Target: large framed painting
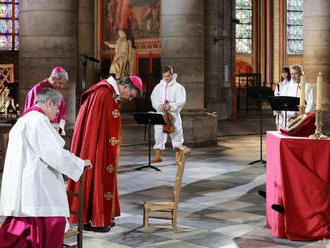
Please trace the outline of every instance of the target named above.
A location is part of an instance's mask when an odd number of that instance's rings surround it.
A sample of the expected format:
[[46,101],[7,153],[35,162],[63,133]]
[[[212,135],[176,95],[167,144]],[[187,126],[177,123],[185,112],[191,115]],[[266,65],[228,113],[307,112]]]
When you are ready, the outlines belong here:
[[118,30],[123,29],[127,35],[129,39],[135,40],[139,39],[143,39],[154,38],[159,37],[160,33],[160,21],[161,9],[160,11],[161,0],[106,0],[106,17],[105,40],[112,41],[116,40],[118,37]]

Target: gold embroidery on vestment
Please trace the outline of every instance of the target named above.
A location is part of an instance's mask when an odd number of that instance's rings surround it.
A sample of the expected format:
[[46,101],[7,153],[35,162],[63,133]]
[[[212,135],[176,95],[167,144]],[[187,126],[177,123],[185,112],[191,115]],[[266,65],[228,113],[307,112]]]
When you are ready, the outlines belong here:
[[104,194],[104,198],[107,200],[111,200],[112,198],[112,194],[109,192],[107,192]]
[[111,164],[106,167],[106,168],[108,172],[108,173],[112,173],[114,170],[114,166]]
[[114,118],[118,118],[120,115],[120,111],[117,109],[116,109],[112,111],[112,114]]
[[115,137],[111,137],[111,139],[109,139],[109,143],[113,146],[117,144],[118,142],[118,141]]

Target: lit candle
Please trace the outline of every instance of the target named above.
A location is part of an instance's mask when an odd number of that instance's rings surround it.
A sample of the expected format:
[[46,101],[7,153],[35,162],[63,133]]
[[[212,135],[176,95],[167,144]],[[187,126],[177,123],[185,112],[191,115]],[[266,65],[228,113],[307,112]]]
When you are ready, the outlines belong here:
[[300,107],[305,106],[305,78],[303,74],[300,79]]
[[319,74],[317,77],[317,89],[316,106],[316,110],[321,110],[322,98],[322,76],[320,71]]

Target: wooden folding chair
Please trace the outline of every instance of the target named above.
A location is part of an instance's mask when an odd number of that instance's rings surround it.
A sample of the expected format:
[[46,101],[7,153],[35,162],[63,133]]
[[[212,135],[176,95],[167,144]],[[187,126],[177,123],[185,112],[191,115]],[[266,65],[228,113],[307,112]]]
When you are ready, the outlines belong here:
[[[145,232],[148,232],[148,225],[169,225],[167,224],[149,224],[149,218],[163,219],[167,219],[172,221],[173,232],[177,232],[177,222],[178,208],[179,200],[181,189],[182,179],[184,170],[185,162],[187,155],[189,155],[191,150],[188,148],[183,146],[179,148],[180,150],[179,161],[177,169],[176,177],[173,194],[173,200],[169,202],[144,202],[143,206],[144,212],[144,218],[143,223]],[[170,213],[170,216],[160,215],[159,216],[160,212],[166,212]],[[151,216],[150,212],[157,212],[159,213]]]
[[66,233],[65,231],[64,240],[71,237],[76,236],[77,236],[77,243],[72,245],[68,245],[63,242],[63,247],[80,248],[82,248],[83,232],[83,215],[84,195],[85,176],[84,172],[80,179],[80,184],[79,191],[78,193],[71,191],[67,191],[67,192],[68,197],[77,197],[79,200],[79,204],[78,211],[72,210],[70,208],[70,214],[76,215],[78,218],[77,228],[70,228]]

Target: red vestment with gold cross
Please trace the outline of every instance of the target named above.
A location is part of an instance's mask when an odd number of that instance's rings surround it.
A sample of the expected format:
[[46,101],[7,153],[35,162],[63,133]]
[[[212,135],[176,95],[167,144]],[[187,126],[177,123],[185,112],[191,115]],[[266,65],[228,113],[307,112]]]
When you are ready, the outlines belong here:
[[[93,226],[101,227],[102,226],[110,226],[111,219],[120,215],[119,201],[117,183],[117,168],[121,134],[121,129],[120,106],[115,99],[115,92],[112,86],[105,80],[103,80],[84,92],[81,98],[81,107],[77,118],[71,148],[71,152],[83,159],[89,159],[94,167],[85,172],[85,186],[84,213],[83,220],[84,224],[91,222]],[[78,201],[77,197],[69,197],[70,210],[78,211]],[[79,192],[79,181],[76,183],[69,179],[67,189],[75,192]],[[69,223],[77,223],[77,216],[71,215],[69,219]]]

